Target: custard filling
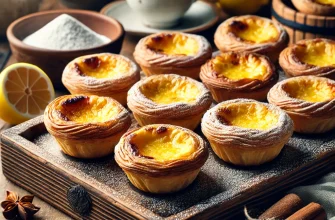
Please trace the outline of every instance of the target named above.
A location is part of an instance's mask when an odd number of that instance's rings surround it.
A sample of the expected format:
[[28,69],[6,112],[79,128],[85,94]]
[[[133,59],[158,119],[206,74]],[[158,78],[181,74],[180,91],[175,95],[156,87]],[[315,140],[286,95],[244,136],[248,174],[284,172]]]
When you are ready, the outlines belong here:
[[191,135],[180,129],[166,127],[162,126],[158,127],[151,126],[153,127],[147,127],[137,130],[131,138],[130,143],[134,151],[137,156],[144,157],[157,160],[162,162],[179,159],[187,159],[195,150],[196,143],[195,139]]
[[157,52],[162,53],[169,55],[175,55],[194,56],[198,53],[199,49],[199,47],[198,42],[194,39],[185,35],[181,34],[163,34],[148,39],[146,43],[149,49],[153,50]]
[[161,80],[157,79],[152,81],[141,86],[140,90],[144,96],[156,103],[161,104],[169,104],[181,102],[190,103],[194,103],[200,93],[199,87],[193,83],[180,79],[170,79],[172,80],[165,79]]
[[90,123],[105,122],[110,120],[115,117],[119,114],[121,110],[115,102],[108,102],[106,98],[102,97],[95,97],[79,96],[67,100],[63,102],[58,110],[61,114],[62,118],[67,121],[73,121],[79,123]]
[[235,126],[243,128],[263,130],[266,130],[272,127],[278,123],[278,116],[279,115],[275,114],[264,105],[259,104],[255,103],[239,103],[235,104],[232,104],[225,106],[220,107],[217,112],[219,120],[223,123],[231,126]]
[[252,18],[248,18],[240,21],[233,21],[230,25],[232,28],[233,33],[243,40],[252,42],[257,43],[273,42],[277,40],[279,34],[277,29],[271,22],[262,20],[260,19]]
[[335,98],[335,86],[333,86],[322,80],[297,80],[295,81],[290,81],[285,84],[283,88],[288,94],[290,97],[310,102],[322,102],[331,100]]
[[335,0],[313,0],[317,3],[327,5],[333,5],[334,7],[335,3]]
[[301,62],[309,64],[322,67],[327,66],[335,65],[335,45],[333,44],[329,44],[322,41],[320,42],[310,42],[305,46],[298,45],[296,51],[296,55]]
[[260,58],[253,56],[248,56],[248,58],[239,56],[235,54],[223,54],[213,59],[214,70],[218,73],[218,77],[225,77],[229,79],[235,80],[248,79],[263,80],[267,76],[268,70],[267,66],[263,64]]
[[76,63],[77,67],[77,69],[80,73],[81,75],[93,77],[98,79],[109,78],[114,79],[112,78],[117,78],[128,73],[130,68],[130,63],[123,59],[118,57],[110,56],[104,55],[106,56],[97,56],[89,58],[84,59],[80,62]]

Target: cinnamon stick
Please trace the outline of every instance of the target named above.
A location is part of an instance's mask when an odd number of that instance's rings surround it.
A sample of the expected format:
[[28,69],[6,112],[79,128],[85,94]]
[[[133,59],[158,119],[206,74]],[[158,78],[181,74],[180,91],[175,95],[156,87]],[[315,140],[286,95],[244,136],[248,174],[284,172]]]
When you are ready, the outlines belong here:
[[312,202],[313,203],[310,203],[306,206],[302,208],[296,212],[292,215],[287,218],[287,220],[325,220],[326,218],[326,213],[322,206],[320,204]]
[[260,220],[271,219],[269,218],[276,219],[284,219],[290,216],[301,208],[303,207],[303,203],[299,196],[295,194],[288,194],[268,209],[260,216],[259,217]]

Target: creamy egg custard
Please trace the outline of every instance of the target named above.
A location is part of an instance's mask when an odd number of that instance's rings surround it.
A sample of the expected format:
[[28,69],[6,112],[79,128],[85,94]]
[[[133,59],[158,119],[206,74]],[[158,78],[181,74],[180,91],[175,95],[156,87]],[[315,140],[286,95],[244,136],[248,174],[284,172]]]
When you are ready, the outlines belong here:
[[272,127],[278,123],[278,115],[275,114],[265,106],[260,104],[252,103],[241,103],[237,104],[231,104],[218,109],[218,117],[221,122],[228,125],[234,126],[251,129],[266,130]]
[[199,49],[199,46],[197,41],[191,37],[184,35],[176,33],[172,34],[162,34],[148,39],[146,43],[147,47],[157,52],[162,53],[169,55],[177,55],[194,56],[198,53]]
[[253,56],[249,59],[246,57],[242,57],[236,54],[231,54],[227,53],[216,57],[212,61],[214,69],[218,74],[218,77],[225,77],[234,80],[248,79],[252,79],[263,80],[267,74],[268,70],[267,66],[263,63],[259,57]]
[[318,3],[326,5],[331,5],[335,6],[335,0],[313,0],[317,3]]
[[74,97],[76,98],[69,99],[63,102],[61,106],[57,109],[60,113],[62,118],[67,121],[73,121],[79,123],[90,123],[105,122],[115,117],[119,114],[121,110],[119,106],[114,102],[108,102],[106,98],[102,97],[95,97],[79,96]]
[[168,104],[180,102],[192,103],[195,102],[200,92],[199,88],[194,84],[185,80],[181,79],[176,79],[168,80],[168,78],[157,79],[152,81],[140,87],[141,92],[149,99],[159,104]]
[[288,94],[290,97],[311,102],[321,102],[331,100],[335,98],[335,87],[330,85],[326,81],[314,80],[299,80],[295,81],[291,81],[286,83],[283,88]]
[[232,32],[237,36],[243,40],[252,42],[257,43],[273,42],[277,41],[279,34],[279,33],[276,27],[270,22],[262,19],[258,19],[253,17],[254,18],[247,18],[233,21],[230,25]]
[[86,58],[84,59],[80,62],[76,63],[76,67],[79,73],[84,76],[88,76],[93,77],[99,79],[108,78],[110,79],[117,78],[128,73],[130,68],[130,63],[127,61],[119,57],[112,56],[106,55],[101,55],[99,56],[95,56],[90,58]]
[[169,127],[160,126],[156,128],[154,127],[146,128],[142,128],[136,131],[131,137],[130,142],[134,152],[140,156],[154,159],[161,162],[179,159],[187,159],[195,150],[195,145],[196,143],[194,139],[191,135],[180,129],[176,129]]
[[310,42],[305,45],[298,45],[296,50],[295,53],[298,59],[302,62],[313,65],[322,67],[327,66],[335,65],[335,45],[333,44],[329,44],[324,41],[314,41]]

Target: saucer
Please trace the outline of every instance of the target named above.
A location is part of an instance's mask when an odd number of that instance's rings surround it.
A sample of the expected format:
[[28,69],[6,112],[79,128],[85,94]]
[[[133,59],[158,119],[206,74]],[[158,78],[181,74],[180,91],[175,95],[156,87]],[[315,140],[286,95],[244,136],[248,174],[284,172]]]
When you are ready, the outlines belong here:
[[126,1],[117,1],[109,4],[104,7],[101,11],[101,13],[110,17],[117,19],[123,26],[126,32],[134,35],[138,35],[142,36],[158,32],[165,31],[176,31],[188,33],[197,33],[205,30],[211,27],[221,19],[219,18],[225,17],[224,13],[213,4],[202,1],[196,1],[181,19],[180,23],[176,26],[171,28],[165,29],[158,29],[145,26],[137,15],[128,5]]

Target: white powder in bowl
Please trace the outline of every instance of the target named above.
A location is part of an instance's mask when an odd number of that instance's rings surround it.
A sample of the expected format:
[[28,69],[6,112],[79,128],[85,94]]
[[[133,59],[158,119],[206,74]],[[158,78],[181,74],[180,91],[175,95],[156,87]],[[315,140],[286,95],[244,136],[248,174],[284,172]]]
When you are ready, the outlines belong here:
[[96,47],[110,42],[111,40],[105,36],[98,34],[82,23],[76,19],[66,14],[62,14],[51,21],[43,27],[27,37],[22,41],[25,43],[32,46],[45,49],[58,50],[75,50],[86,49]]

